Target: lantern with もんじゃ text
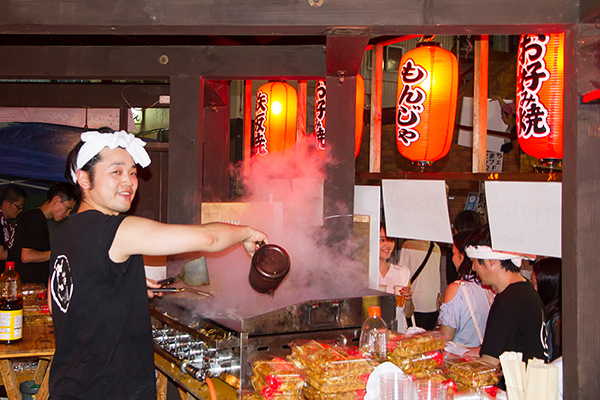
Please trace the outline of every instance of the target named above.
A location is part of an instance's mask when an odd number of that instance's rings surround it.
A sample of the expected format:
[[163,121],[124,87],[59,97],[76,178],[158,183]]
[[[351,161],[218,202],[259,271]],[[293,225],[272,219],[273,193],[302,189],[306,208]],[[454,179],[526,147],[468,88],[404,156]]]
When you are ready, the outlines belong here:
[[[326,142],[326,131],[325,127],[326,119],[326,80],[320,80],[316,82],[315,97],[315,112],[314,131],[316,138],[316,149],[323,154]],[[356,86],[356,98],[355,121],[355,149],[354,156],[357,157],[359,153],[362,139],[363,129],[365,92],[364,81],[361,75],[357,75]]]
[[519,43],[517,65],[517,132],[519,145],[524,152],[541,160],[542,164],[561,164],[563,154],[563,104],[564,82],[564,33],[556,34],[532,34],[522,35]]
[[253,154],[259,156],[265,156],[272,152],[280,152],[286,149],[293,147],[296,141],[297,92],[294,87],[284,82],[269,82],[258,89],[256,97],[254,128],[254,143]]
[[451,146],[455,119],[458,88],[458,63],[454,54],[440,47],[438,42],[423,42],[418,44],[417,48],[406,53],[401,59],[398,77],[398,87],[396,109],[396,140],[398,149],[401,155],[422,166],[435,161],[447,155]]

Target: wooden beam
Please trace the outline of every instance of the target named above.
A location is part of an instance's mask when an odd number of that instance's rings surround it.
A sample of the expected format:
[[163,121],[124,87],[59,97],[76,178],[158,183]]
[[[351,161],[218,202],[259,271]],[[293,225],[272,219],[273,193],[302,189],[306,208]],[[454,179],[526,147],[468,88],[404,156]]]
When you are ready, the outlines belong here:
[[0,65],[0,79],[166,79],[170,76],[197,74],[213,80],[251,79],[256,78],[267,79],[272,77],[279,79],[311,79],[322,78],[325,74],[325,47],[318,45],[310,46],[0,46],[0,56],[3,61]]
[[296,131],[296,138],[299,139],[306,137],[307,117],[307,81],[298,81],[297,86],[297,108]]
[[364,31],[356,30],[358,31],[351,31],[352,35],[327,35],[327,42],[326,76],[336,76],[340,77],[347,76],[356,76],[360,68],[369,37]]
[[154,107],[168,107],[168,105],[155,104],[159,99],[159,95],[169,95],[169,83],[144,84],[134,83],[129,84],[113,83],[54,83],[0,82],[0,107],[42,107],[75,108],[83,107],[98,108],[137,107],[146,108],[154,104]]
[[327,37],[327,75],[326,79],[327,95],[327,146],[326,150],[335,162],[326,165],[326,172],[327,178],[324,185],[324,225],[330,234],[329,239],[330,244],[344,242],[352,237],[354,193],[354,181],[355,161],[354,157],[356,98],[356,76],[361,63],[368,40],[368,36],[355,32],[351,35],[343,36],[332,35]]
[[370,133],[369,168],[369,172],[374,173],[380,172],[381,168],[381,149],[382,105],[383,69],[383,44],[376,44],[374,51],[374,56],[371,61],[371,94]]
[[[89,35],[108,34],[125,35],[129,34],[164,35],[322,35],[332,27],[365,27],[372,35],[441,34],[447,26],[461,27],[464,33],[469,28],[472,34],[477,34],[476,28],[486,34],[498,26],[520,33],[534,31],[531,27],[541,24],[555,27],[560,24],[571,25],[579,21],[579,2],[559,0],[530,0],[526,2],[515,0],[495,2],[444,0],[431,0],[426,3],[391,0],[370,0],[367,7],[363,0],[324,1],[320,7],[313,7],[305,0],[284,0],[259,2],[243,0],[215,1],[201,0],[179,0],[175,2],[168,0],[105,0],[101,2],[65,2],[61,0],[37,1],[33,7],[30,0],[11,0],[0,2],[0,34],[56,34]],[[582,4],[593,4],[593,0],[586,0]],[[590,11],[586,15],[596,14]]]
[[203,128],[204,80],[196,75],[187,76],[178,75],[170,78],[171,86],[171,106],[169,126],[169,161],[168,222],[185,224],[200,223],[203,181]]
[[202,197],[203,201],[224,202],[229,200],[229,164],[230,156],[229,152],[230,134],[229,99],[230,86],[228,82],[221,82],[216,92],[217,98],[227,99],[227,103],[223,104],[213,103],[204,107],[204,144],[203,155],[204,159],[203,192]]
[[224,80],[216,81],[212,81],[206,80],[204,87],[205,90],[204,95],[204,106],[211,106],[218,107],[222,106],[229,105],[230,101],[229,96],[230,91],[229,88],[229,82]]
[[600,70],[595,63],[590,64],[590,60],[597,60],[599,32],[594,24],[580,25],[566,32],[565,43],[565,73],[563,170],[565,175],[562,190],[562,338],[564,400],[597,398],[600,390],[600,364],[598,360],[600,351],[598,306],[600,302],[600,270],[596,267],[600,254],[600,214],[597,210],[600,199],[600,187],[598,183],[600,137],[598,133],[600,125],[600,104],[581,104],[580,93],[595,88],[595,82],[600,81]]
[[487,137],[487,117],[488,67],[489,57],[488,55],[489,39],[488,35],[482,35],[480,39],[476,40],[475,47],[475,56],[474,63],[475,67],[474,78],[473,122],[473,146],[472,169],[474,173],[482,173],[486,171]]
[[458,172],[417,172],[395,171],[388,171],[381,173],[376,173],[356,172],[357,178],[378,182],[384,179],[412,179],[435,180],[462,181],[486,181],[490,180],[507,181],[521,181],[544,182],[562,182],[562,172],[544,173],[513,173],[509,172],[495,173],[480,173]]

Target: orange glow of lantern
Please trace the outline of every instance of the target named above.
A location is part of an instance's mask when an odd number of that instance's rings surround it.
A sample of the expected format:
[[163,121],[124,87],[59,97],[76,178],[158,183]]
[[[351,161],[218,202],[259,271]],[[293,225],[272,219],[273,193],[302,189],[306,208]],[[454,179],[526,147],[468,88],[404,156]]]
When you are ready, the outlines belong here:
[[254,142],[253,155],[264,156],[272,152],[280,152],[288,148],[293,147],[296,141],[296,129],[297,95],[296,90],[289,84],[282,82],[270,82],[259,87],[256,97],[256,102],[254,126]]
[[[315,97],[315,113],[314,130],[316,138],[316,150],[324,153],[326,140],[325,128],[326,118],[326,80],[320,80],[316,82]],[[354,154],[355,158],[358,156],[361,146],[363,130],[365,92],[364,81],[361,75],[357,75],[356,86],[356,98],[355,121],[355,150]]]
[[522,35],[519,43],[517,67],[517,134],[520,147],[526,153],[541,160],[543,164],[552,164],[561,162],[563,154],[563,105],[564,79],[564,33],[542,35],[534,34]]
[[397,146],[401,155],[422,166],[440,159],[447,155],[451,146],[454,128],[458,89],[458,62],[453,53],[439,47],[439,43],[431,42],[418,43],[417,48],[408,52],[402,57],[399,70],[396,110],[396,136]]

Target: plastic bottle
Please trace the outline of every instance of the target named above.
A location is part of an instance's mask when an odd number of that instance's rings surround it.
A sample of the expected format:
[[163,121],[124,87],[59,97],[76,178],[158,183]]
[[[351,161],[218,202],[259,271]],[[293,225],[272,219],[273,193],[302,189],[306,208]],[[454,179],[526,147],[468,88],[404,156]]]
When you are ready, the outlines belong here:
[[359,345],[360,352],[373,356],[377,361],[385,361],[387,356],[387,337],[388,329],[386,324],[381,317],[381,310],[379,306],[369,306],[369,317],[363,322]]
[[6,262],[6,266],[5,270],[0,276],[0,343],[5,344],[10,344],[18,342],[22,339],[23,313],[23,303],[21,279],[14,268],[14,262]]

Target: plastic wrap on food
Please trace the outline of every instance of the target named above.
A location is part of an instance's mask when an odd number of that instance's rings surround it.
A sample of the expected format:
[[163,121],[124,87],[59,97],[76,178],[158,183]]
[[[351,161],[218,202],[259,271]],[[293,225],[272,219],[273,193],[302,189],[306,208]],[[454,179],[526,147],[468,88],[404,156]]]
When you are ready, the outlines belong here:
[[318,377],[322,383],[326,379],[334,377],[357,377],[370,374],[378,364],[375,360],[360,353],[356,348],[352,347],[331,345],[326,343],[321,343],[317,341],[311,341],[299,344],[298,342],[292,343],[292,353],[289,359],[293,362],[295,366],[314,376]]
[[325,393],[318,390],[314,387],[310,385],[306,385],[302,392],[305,400],[363,400],[366,393],[366,390],[360,390],[340,392],[330,393]]
[[390,353],[390,357],[405,357],[417,354],[425,353],[443,349],[445,347],[446,337],[439,331],[427,331],[422,333],[411,335],[401,335],[393,332],[389,334],[388,341],[388,348]]
[[252,384],[257,393],[260,394],[259,399],[274,400],[294,400],[302,398],[301,389],[293,390],[276,390],[271,386],[267,385],[265,381],[259,376],[253,375],[251,379]]
[[438,350],[431,352],[416,354],[404,357],[398,357],[391,353],[388,358],[390,362],[395,364],[405,372],[410,369],[432,369],[443,364],[444,358],[443,353]]
[[32,300],[28,300],[23,302],[23,307],[24,323],[27,325],[43,325],[52,324],[52,317],[49,310],[48,305],[46,300],[42,299],[34,299]]
[[456,360],[447,360],[444,364],[448,370],[448,377],[454,381],[460,386],[465,386],[468,388],[476,388],[495,385],[499,381],[499,377],[501,374],[500,369],[484,362],[480,360],[464,359],[460,359]]
[[22,293],[24,301],[28,300],[43,299],[47,298],[47,289],[45,285],[39,284],[28,283],[22,285]]
[[268,359],[260,358],[254,360],[252,369],[254,377],[259,377],[266,387],[272,390],[281,392],[299,390],[304,386],[304,378],[296,368],[288,361],[280,357],[275,357]]
[[311,386],[321,392],[329,394],[339,392],[344,392],[361,390],[365,390],[369,375],[370,374],[354,375],[351,374],[343,376],[326,378],[315,374],[308,371],[306,375],[306,382]]

